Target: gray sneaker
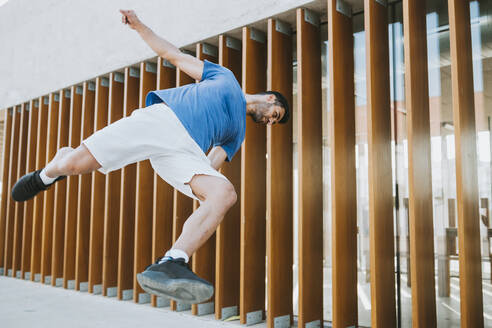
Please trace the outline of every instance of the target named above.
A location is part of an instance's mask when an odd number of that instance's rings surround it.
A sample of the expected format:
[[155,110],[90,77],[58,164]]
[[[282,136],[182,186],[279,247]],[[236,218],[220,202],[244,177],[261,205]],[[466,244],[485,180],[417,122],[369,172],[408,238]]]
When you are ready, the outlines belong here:
[[[168,297],[175,300],[192,304],[201,303],[211,298],[214,292],[214,288],[212,284],[205,280],[199,277],[191,271],[187,263],[181,258],[164,257],[158,258],[155,263],[150,265],[142,272],[137,275],[137,279],[143,290],[149,293],[164,297]],[[161,259],[165,260],[160,263]]]

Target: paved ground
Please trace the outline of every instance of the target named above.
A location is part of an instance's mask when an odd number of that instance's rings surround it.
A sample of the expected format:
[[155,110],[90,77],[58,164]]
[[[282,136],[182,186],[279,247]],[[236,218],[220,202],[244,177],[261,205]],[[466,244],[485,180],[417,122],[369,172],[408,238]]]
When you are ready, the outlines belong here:
[[[62,327],[80,328],[116,327],[120,328],[139,327],[177,327],[181,328],[196,327],[204,328],[215,327],[241,327],[238,321],[232,322],[224,322],[215,320],[212,315],[200,317],[192,316],[189,311],[177,313],[171,311],[167,308],[154,308],[148,304],[142,305],[136,304],[131,301],[122,301],[112,298],[53,287],[19,279],[0,276],[0,327],[5,328],[16,328],[33,327],[42,328],[47,327],[51,328]],[[259,324],[255,328],[264,327],[267,325]]]

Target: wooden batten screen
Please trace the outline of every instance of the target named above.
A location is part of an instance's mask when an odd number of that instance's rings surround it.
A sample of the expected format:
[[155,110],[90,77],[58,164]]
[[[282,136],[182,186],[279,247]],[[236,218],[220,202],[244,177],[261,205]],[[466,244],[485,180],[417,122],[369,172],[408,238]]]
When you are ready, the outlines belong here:
[[[88,285],[88,292],[96,294],[100,294],[102,289],[102,272],[103,250],[104,214],[105,184],[106,180],[104,175],[97,171],[92,172],[91,191],[91,204],[90,223],[89,258]],[[95,92],[94,131],[95,132],[105,127],[108,121],[108,107],[109,81],[107,77],[99,77],[96,79]]]
[[[75,269],[76,251],[77,229],[78,188],[79,184],[79,176],[71,176],[67,178],[65,224],[64,246],[63,283],[63,287],[72,289],[75,288]],[[71,87],[70,117],[69,130],[69,138],[68,145],[73,148],[78,147],[81,139],[82,113],[83,86],[80,85]]]
[[[241,186],[240,203],[241,213],[240,258],[240,323],[245,324],[253,324],[263,320],[265,308],[265,266],[266,244],[266,227],[265,223],[266,209],[266,126],[256,124],[250,117],[246,117],[246,134],[241,150]],[[244,92],[252,94],[266,91],[266,66],[267,62],[266,51],[266,37],[264,33],[252,28],[244,27],[242,31],[242,88]]]
[[[217,229],[216,236],[216,246],[215,263],[216,267],[215,280],[215,319],[225,319],[239,314],[239,296],[240,254],[240,201],[237,201],[235,205],[228,211],[223,220]],[[241,70],[242,66],[241,57],[241,41],[224,35],[219,35],[219,64],[230,69],[234,74],[237,80],[241,82]],[[224,163],[221,169],[222,174],[224,174],[234,186],[235,190],[239,194],[241,187],[241,151],[238,151],[231,162]]]
[[[279,324],[291,325],[292,319],[292,296],[293,280],[292,275],[293,253],[293,181],[292,172],[293,168],[292,137],[292,119],[286,123],[267,127],[267,171],[266,184],[267,188],[266,217],[267,221],[266,234],[267,256],[267,289],[268,311],[267,322],[269,328]],[[267,89],[279,92],[284,95],[290,105],[292,103],[293,78],[292,55],[292,40],[291,29],[289,25],[277,19],[268,19],[268,52]]]
[[[40,281],[41,263],[42,228],[43,222],[43,206],[45,193],[41,193],[36,197],[34,198],[33,207],[33,218],[32,233],[31,248],[30,281]],[[37,137],[37,140],[46,140],[47,136],[47,127],[49,108],[49,98],[45,96],[39,98],[39,105]],[[46,163],[46,142],[36,142],[36,168],[43,167]]]
[[10,171],[9,167],[10,159],[10,150],[13,134],[12,127],[14,111],[14,108],[8,108],[5,112],[4,125],[3,161],[2,166],[2,195],[0,205],[0,275],[2,275],[6,272],[4,260],[5,250],[5,242],[7,218],[7,208],[9,205],[10,197],[3,195],[8,195],[10,190],[9,177]]
[[448,0],[450,35],[453,108],[453,119],[455,127],[456,181],[459,254],[461,326],[466,328],[477,327],[483,327],[484,323],[481,262],[479,196],[478,189],[475,114],[471,31],[469,2],[460,0]]
[[299,185],[298,202],[298,235],[299,255],[298,278],[299,284],[298,307],[298,327],[323,323],[323,222],[322,175],[322,124],[321,85],[321,47],[319,17],[313,12],[306,9],[297,9],[297,82],[298,88],[297,99],[298,109],[297,122],[299,139],[298,146]]
[[411,260],[412,320],[415,327],[423,327],[436,326],[436,304],[435,297],[433,227],[431,171],[429,110],[428,94],[428,82],[425,1],[403,1],[403,18],[405,38],[404,42],[406,73],[405,78],[407,118],[408,146],[409,216],[410,254]]
[[[182,231],[183,225],[187,218],[192,214],[193,210],[193,200],[178,191],[179,190],[174,189],[173,194],[173,230],[172,237],[173,243],[178,239]],[[196,82],[190,77],[182,71],[180,69],[176,69],[176,85],[177,87]],[[170,304],[171,310],[176,311],[181,311],[190,309],[190,305],[185,303],[171,301]]]
[[[54,185],[55,193],[53,227],[53,234],[51,273],[51,286],[62,286],[63,282],[63,265],[64,243],[66,208],[66,200],[67,180],[63,179]],[[60,97],[57,139],[57,144],[56,149],[68,146],[69,138],[70,114],[71,93],[70,89],[60,90]]]
[[[145,160],[137,163],[136,182],[135,230],[134,267],[134,301],[140,303],[150,303],[150,295],[144,292],[141,288],[136,279],[136,275],[144,270],[152,261],[152,233],[153,211],[152,207],[153,197],[153,192],[154,174],[149,160]],[[139,108],[145,107],[145,97],[149,91],[155,90],[157,75],[157,68],[155,63],[147,62],[140,63],[140,81]]]
[[[91,190],[92,178],[91,174],[79,175],[77,211],[77,229],[76,252],[75,286],[75,290],[88,291],[89,261],[89,249],[90,227],[91,203]],[[90,81],[83,84],[82,114],[81,137],[81,141],[87,138],[94,133],[95,81]]]
[[[118,252],[119,230],[120,206],[121,170],[116,170],[105,175],[105,193],[103,240],[102,288],[102,296],[116,296],[117,290],[118,260]],[[108,125],[115,122],[123,117],[124,87],[124,75],[120,72],[113,72],[109,76],[108,113]]]
[[[33,221],[33,212],[34,198],[25,203],[23,217],[24,219],[22,235],[21,275],[21,278],[26,279],[30,279],[30,271],[31,259],[32,243]],[[35,170],[36,164],[36,140],[38,124],[38,117],[40,105],[38,99],[29,101],[29,117],[27,142],[26,167],[25,172],[31,172]]]
[[389,51],[387,6],[374,0],[365,0],[366,59],[367,91],[367,121],[369,161],[369,216],[370,238],[371,296],[371,322],[374,327],[396,327],[395,294],[393,212],[392,177],[390,97]]
[[[24,210],[24,202],[16,202],[14,211],[13,234],[11,237],[13,245],[12,250],[12,275],[21,279],[20,261],[21,263],[22,234],[24,217],[23,218]],[[21,107],[19,139],[19,146],[17,151],[18,161],[17,171],[15,175],[15,180],[19,179],[25,173],[26,165],[26,156],[27,140],[29,116],[29,104],[22,104]]]
[[[216,235],[215,233],[193,254],[192,261],[192,268],[195,273],[202,278],[208,281],[214,285],[215,279],[215,249]],[[201,60],[207,60],[216,63],[218,62],[218,52],[217,47],[206,43],[198,43],[196,46],[196,57]],[[192,313],[195,315],[203,315],[213,313],[215,308],[214,306],[213,299],[211,299],[202,304],[192,304]],[[199,207],[196,200],[195,208]]]
[[328,0],[328,26],[330,79],[330,98],[329,103],[331,151],[332,236],[332,306],[333,326],[338,327],[357,326],[357,235],[355,145],[355,111],[354,88],[354,65],[351,8],[348,4],[341,0]]
[[[54,204],[56,195],[56,188],[50,188],[45,192],[43,214],[42,242],[41,255],[41,282],[48,284],[51,284],[51,275],[53,243]],[[57,151],[58,137],[58,125],[60,109],[60,92],[50,94],[49,102],[47,143],[46,162],[47,163],[54,157]]]
[[[121,173],[120,207],[119,226],[118,257],[117,292],[118,299],[123,300],[133,299],[134,279],[134,251],[135,229],[135,222],[136,168],[137,164],[135,163],[122,168]],[[140,69],[136,67],[129,67],[125,69],[123,112],[124,117],[130,116],[133,111],[139,107],[139,99]]]
[[[171,248],[172,244],[173,208],[173,188],[154,172],[153,209],[153,221],[152,244],[152,261],[155,261],[158,257],[163,256],[165,252]],[[176,87],[176,68],[167,61],[159,57],[157,65],[157,81],[156,90],[172,88]],[[168,305],[169,300],[165,300],[152,295],[151,300],[151,305],[160,307]]]

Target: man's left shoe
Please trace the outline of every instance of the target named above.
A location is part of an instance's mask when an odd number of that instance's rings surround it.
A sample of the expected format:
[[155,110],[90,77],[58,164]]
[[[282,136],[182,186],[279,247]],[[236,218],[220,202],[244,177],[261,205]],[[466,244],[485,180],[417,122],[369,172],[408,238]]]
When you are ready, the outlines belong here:
[[192,304],[201,303],[211,298],[214,292],[214,288],[212,284],[205,280],[200,278],[191,271],[187,263],[181,258],[175,259],[171,257],[165,257],[163,262],[160,262],[161,258],[158,258],[154,264],[148,266],[145,270],[137,275],[137,279],[142,289],[149,293],[164,297],[168,297],[175,300]]
[[52,184],[45,185],[41,179],[39,173],[40,175],[41,169],[24,175],[16,182],[12,189],[11,193],[12,199],[19,202],[28,200],[32,198],[40,192],[46,190],[57,181],[61,180],[66,178],[66,176],[59,176]]

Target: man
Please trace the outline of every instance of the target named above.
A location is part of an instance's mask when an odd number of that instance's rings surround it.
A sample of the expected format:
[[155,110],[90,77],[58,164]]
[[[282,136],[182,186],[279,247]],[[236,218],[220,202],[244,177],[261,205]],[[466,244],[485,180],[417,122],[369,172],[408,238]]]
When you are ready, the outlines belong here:
[[[190,303],[200,303],[213,296],[213,286],[193,273],[187,264],[190,256],[212,235],[228,210],[236,201],[237,197],[233,185],[218,170],[224,161],[230,161],[244,140],[247,113],[255,122],[269,125],[286,122],[289,117],[289,107],[284,97],[279,92],[267,92],[253,95],[243,93],[232,72],[221,66],[183,53],[176,47],[156,34],[141,22],[132,10],[120,10],[123,23],[137,31],[142,38],[157,54],[200,82],[176,88],[150,92],[146,98],[146,107],[132,112],[131,116],[122,119],[98,131],[86,139],[75,149],[68,147],[59,149],[53,159],[43,169],[23,175],[13,187],[12,198],[17,201],[26,201],[68,175],[83,174],[98,170],[104,174],[142,160],[149,159],[153,168],[162,179],[181,192],[200,201],[200,206],[185,222],[180,236],[171,249],[137,276],[138,282],[144,290],[150,293]],[[210,153],[204,155],[211,146]]]

